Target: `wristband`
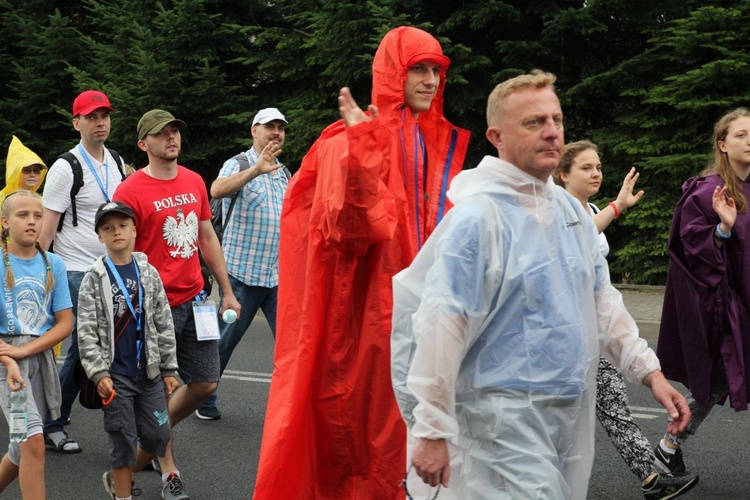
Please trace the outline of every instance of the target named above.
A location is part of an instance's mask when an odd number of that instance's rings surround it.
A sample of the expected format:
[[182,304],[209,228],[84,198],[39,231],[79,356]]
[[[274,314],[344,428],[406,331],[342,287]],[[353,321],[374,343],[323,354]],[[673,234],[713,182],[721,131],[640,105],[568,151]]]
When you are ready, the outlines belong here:
[[718,238],[722,240],[729,240],[731,236],[731,230],[726,234],[723,233],[720,228],[721,223],[718,223],[716,227],[715,233]]
[[608,205],[612,207],[614,211],[615,215],[615,220],[619,219],[620,215],[620,212],[614,202],[610,202]]

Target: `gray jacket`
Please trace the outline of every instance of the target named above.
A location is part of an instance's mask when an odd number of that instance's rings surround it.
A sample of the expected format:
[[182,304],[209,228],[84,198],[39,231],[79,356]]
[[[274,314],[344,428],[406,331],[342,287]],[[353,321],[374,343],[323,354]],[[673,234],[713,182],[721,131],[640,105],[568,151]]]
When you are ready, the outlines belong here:
[[[109,370],[114,358],[113,293],[103,256],[98,258],[84,276],[79,293],[77,320],[77,333],[81,364],[88,378],[97,385],[102,378],[110,376]],[[177,375],[176,341],[171,311],[161,278],[155,268],[148,263],[146,255],[140,252],[134,252],[133,256],[139,269],[141,282],[144,289],[142,310],[146,312],[145,317],[144,333],[146,348],[146,371],[149,378],[153,379],[161,373],[162,377]]]

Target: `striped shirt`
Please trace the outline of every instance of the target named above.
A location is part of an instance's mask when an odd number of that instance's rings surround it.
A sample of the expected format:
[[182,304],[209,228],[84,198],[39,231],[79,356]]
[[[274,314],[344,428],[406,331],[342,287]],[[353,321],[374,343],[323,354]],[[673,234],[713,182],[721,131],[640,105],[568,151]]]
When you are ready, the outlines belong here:
[[[261,175],[253,179],[242,188],[224,232],[222,246],[228,273],[246,285],[270,288],[278,286],[278,257],[280,221],[282,204],[288,181],[283,169],[280,168],[270,173]],[[217,178],[223,178],[239,172],[239,162],[233,158],[225,162]],[[245,153],[252,167],[258,159],[260,154],[252,148]],[[223,199],[223,213],[224,221],[232,196]]]

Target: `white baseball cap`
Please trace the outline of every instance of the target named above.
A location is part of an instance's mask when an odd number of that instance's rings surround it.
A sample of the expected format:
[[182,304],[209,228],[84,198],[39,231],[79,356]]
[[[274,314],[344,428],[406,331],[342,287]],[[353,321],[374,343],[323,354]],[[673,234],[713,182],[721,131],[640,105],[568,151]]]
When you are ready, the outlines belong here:
[[255,116],[252,123],[253,126],[260,124],[265,124],[274,120],[280,120],[284,122],[284,123],[288,123],[283,114],[276,108],[266,108],[259,111]]

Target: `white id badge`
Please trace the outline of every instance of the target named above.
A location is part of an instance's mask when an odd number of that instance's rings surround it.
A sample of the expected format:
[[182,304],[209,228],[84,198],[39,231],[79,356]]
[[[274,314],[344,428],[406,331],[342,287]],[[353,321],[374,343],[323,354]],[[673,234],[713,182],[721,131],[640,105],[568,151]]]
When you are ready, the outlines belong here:
[[210,340],[218,340],[220,336],[218,321],[216,304],[212,301],[200,301],[202,302],[193,301],[192,304],[196,329],[197,340],[201,341]]

